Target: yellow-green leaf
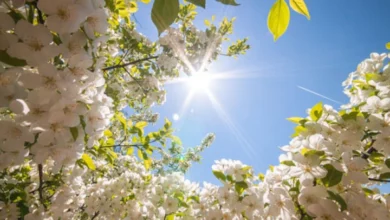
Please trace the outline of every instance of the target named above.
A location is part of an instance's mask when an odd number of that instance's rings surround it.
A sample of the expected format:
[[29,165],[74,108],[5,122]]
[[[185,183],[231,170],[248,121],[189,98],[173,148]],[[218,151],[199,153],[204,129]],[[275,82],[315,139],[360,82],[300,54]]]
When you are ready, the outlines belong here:
[[289,121],[297,124],[300,124],[300,121],[304,119],[305,118],[297,117],[291,117],[286,119]]
[[317,122],[321,117],[323,112],[323,107],[322,102],[317,103],[315,106],[312,107],[310,112],[310,116],[312,120]]
[[113,135],[111,131],[107,129],[107,130],[104,131],[104,135],[107,137],[111,137]]
[[141,0],[141,2],[146,4],[150,3],[151,0]]
[[137,122],[135,126],[136,127],[140,129],[142,129],[148,125],[148,123],[144,121],[139,121],[141,122]]
[[153,161],[149,158],[145,160],[144,161],[144,166],[146,170],[149,170],[151,166],[152,162]]
[[115,140],[113,138],[109,138],[106,142],[105,145],[108,146],[114,146],[115,144]]
[[129,11],[130,13],[134,13],[138,11],[138,7],[136,2],[132,1],[131,3],[130,1]]
[[211,25],[211,22],[209,20],[205,19],[204,22],[204,24],[208,27],[212,26]]
[[94,170],[96,169],[96,167],[92,159],[89,155],[84,153],[82,156],[83,161],[84,161],[89,169]]
[[138,156],[140,159],[144,159],[142,150],[138,149]]
[[303,15],[306,16],[307,19],[310,20],[310,14],[304,0],[290,0],[290,5],[292,9],[298,13]]
[[267,25],[269,30],[273,35],[275,41],[284,34],[288,27],[290,19],[290,11],[288,6],[285,0],[276,0],[276,1],[272,7],[268,15]]
[[261,181],[264,181],[265,175],[261,173],[260,174],[259,172],[258,177]]
[[116,117],[118,121],[122,124],[124,130],[127,130],[127,122],[125,118],[122,113],[116,113]]
[[166,216],[165,219],[166,220],[174,220],[175,218],[175,214],[170,214]]
[[131,147],[127,149],[127,153],[125,154],[129,155],[132,155],[134,153],[134,149],[135,148]]
[[389,41],[386,45],[386,49],[390,50],[390,43]]
[[108,149],[108,152],[112,158],[117,159],[118,156],[117,153],[110,149]]

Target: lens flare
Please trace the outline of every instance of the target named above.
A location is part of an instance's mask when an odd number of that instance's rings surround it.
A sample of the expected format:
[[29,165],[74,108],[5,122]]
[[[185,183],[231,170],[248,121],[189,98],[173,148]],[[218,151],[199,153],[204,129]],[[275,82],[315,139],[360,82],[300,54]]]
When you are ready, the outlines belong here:
[[211,74],[210,74],[206,72],[197,72],[188,78],[188,83],[191,88],[194,92],[203,92],[207,91],[210,85],[212,79]]

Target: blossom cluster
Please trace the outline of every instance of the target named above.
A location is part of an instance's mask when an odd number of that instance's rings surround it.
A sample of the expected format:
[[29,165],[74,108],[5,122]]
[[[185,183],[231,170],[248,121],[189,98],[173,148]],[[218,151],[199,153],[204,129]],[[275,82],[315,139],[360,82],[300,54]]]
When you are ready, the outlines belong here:
[[[44,22],[41,14],[37,15],[35,25],[22,18],[16,19],[6,12],[0,12],[1,22],[1,30],[2,44],[0,49],[5,52],[13,59],[26,64],[21,67],[3,67],[0,77],[1,87],[0,107],[13,111],[8,117],[0,121],[0,137],[1,141],[0,150],[0,168],[3,169],[9,166],[23,164],[25,157],[30,158],[37,163],[43,163],[49,158],[54,160],[58,169],[64,165],[73,164],[81,156],[85,145],[92,147],[97,140],[102,137],[104,129],[108,126],[112,113],[111,107],[112,99],[105,94],[105,80],[101,70],[105,60],[100,48],[104,45],[107,39],[107,14],[103,1],[86,0],[82,1],[67,0],[61,1],[39,0],[36,6],[38,11],[46,15]],[[29,13],[36,13],[31,7]],[[1,7],[10,6],[6,4]]]

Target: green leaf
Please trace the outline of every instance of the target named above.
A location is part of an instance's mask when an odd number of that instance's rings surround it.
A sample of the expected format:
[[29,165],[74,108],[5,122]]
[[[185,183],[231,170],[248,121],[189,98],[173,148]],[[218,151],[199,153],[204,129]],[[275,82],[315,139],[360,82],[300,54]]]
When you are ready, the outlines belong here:
[[312,149],[308,148],[304,148],[301,150],[301,154],[306,157],[309,156],[316,155],[321,156],[325,154],[325,152],[323,151],[319,151]]
[[68,129],[70,130],[70,131],[75,142],[77,140],[78,136],[78,128],[76,127],[72,127]]
[[220,171],[213,170],[212,173],[213,171],[214,176],[218,179],[222,181],[226,181],[226,178],[224,174]]
[[166,117],[165,120],[164,128],[167,130],[170,128],[171,128],[172,124]]
[[146,170],[149,170],[152,164],[152,160],[149,158],[148,158],[144,160],[144,166]]
[[300,135],[302,133],[307,131],[308,130],[304,127],[300,125],[299,125],[295,127],[294,130],[295,131],[294,134],[290,137],[296,137]]
[[217,2],[219,2],[223,4],[235,6],[241,5],[235,2],[237,1],[233,0],[217,0]]
[[153,23],[154,23],[158,30],[159,35],[165,30],[174,22],[178,15],[179,11],[179,0],[155,0],[153,6],[151,15]]
[[299,117],[291,117],[286,119],[289,121],[297,124],[305,125],[303,124],[307,121],[308,121],[307,119]]
[[127,153],[125,154],[129,155],[132,155],[134,153],[134,149],[135,148],[131,147],[127,149]]
[[336,185],[341,182],[343,174],[343,173],[334,168],[332,165],[328,164],[327,164],[323,166],[327,171],[327,175],[323,178],[321,180],[324,185],[324,186],[328,187],[332,187],[332,186]]
[[137,122],[135,125],[135,127],[138,127],[136,128],[142,129],[148,125],[148,123],[144,121],[139,121],[141,122]]
[[86,164],[89,169],[94,170],[96,169],[96,167],[93,161],[89,155],[84,153],[82,156],[82,159]]
[[321,117],[323,113],[323,107],[322,102],[320,102],[318,103],[312,107],[310,112],[310,116],[312,120],[317,122]]
[[333,192],[329,190],[328,189],[329,198],[335,201],[340,205],[341,211],[343,211],[347,209],[347,205],[345,201],[340,195]]
[[385,163],[388,168],[390,168],[390,158],[388,159],[387,160],[386,158]]
[[186,0],[189,2],[198,6],[205,8],[206,6],[206,0]]
[[174,220],[175,218],[175,214],[170,214],[166,216],[165,219],[166,220]]
[[248,186],[246,182],[242,181],[238,182],[235,183],[235,188],[236,192],[240,195],[244,192],[244,190],[248,188]]
[[106,142],[105,145],[108,146],[114,146],[115,144],[115,140],[113,138],[109,138]]
[[258,178],[262,181],[264,181],[265,175],[263,173],[259,173],[258,176]]
[[283,164],[287,166],[295,166],[294,162],[290,160],[285,160],[287,161],[282,161],[281,164]]
[[2,62],[9,65],[14,66],[23,66],[27,65],[26,61],[15,58],[8,55],[9,54],[4,51],[5,50],[0,50],[0,62]]
[[390,179],[390,172],[388,172],[384,173],[380,174],[379,180],[380,179]]
[[368,188],[364,188],[363,186],[362,190],[365,192],[366,196],[369,196],[374,194],[376,193],[372,190]]
[[122,124],[124,130],[127,131],[127,122],[125,118],[122,113],[116,113],[116,117],[118,121]]
[[272,7],[268,15],[267,24],[269,31],[273,34],[274,38],[274,42],[275,41],[284,34],[288,27],[290,19],[290,11],[288,6],[285,0],[276,0],[276,1]]
[[104,131],[104,135],[107,137],[111,137],[113,135],[111,131],[108,129]]
[[187,199],[190,199],[198,203],[200,203],[200,201],[199,196],[191,196]]
[[310,14],[304,0],[290,0],[290,5],[292,9],[298,13],[303,15],[306,16],[307,19],[310,20]]

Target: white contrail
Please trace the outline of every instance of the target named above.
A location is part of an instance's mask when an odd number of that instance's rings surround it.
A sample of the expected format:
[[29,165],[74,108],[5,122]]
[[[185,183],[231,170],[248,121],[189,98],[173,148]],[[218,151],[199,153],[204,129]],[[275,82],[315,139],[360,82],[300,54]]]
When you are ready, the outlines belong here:
[[311,90],[298,85],[297,86],[297,87],[303,90],[318,96],[328,100],[342,105],[342,103],[340,102],[325,96]]

